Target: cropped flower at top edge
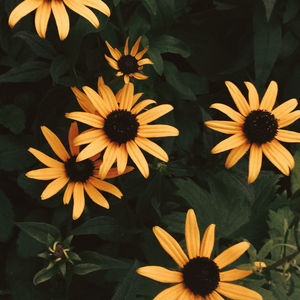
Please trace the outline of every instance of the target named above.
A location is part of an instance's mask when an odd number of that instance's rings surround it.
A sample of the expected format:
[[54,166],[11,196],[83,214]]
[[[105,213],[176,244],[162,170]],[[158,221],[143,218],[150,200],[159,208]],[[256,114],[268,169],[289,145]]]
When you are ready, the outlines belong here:
[[170,270],[159,266],[149,266],[138,268],[137,273],[141,275],[160,282],[167,283],[173,283],[176,284],[164,290],[157,295],[153,300],[224,300],[223,295],[229,299],[250,300],[262,300],[261,295],[252,290],[242,286],[230,283],[230,282],[244,278],[252,274],[252,270],[247,270],[233,269],[226,271],[220,271],[239,258],[251,245],[247,242],[241,242],[225,250],[212,260],[211,255],[214,246],[215,228],[215,224],[211,224],[206,230],[200,244],[200,234],[194,210],[190,209],[187,213],[185,227],[185,236],[187,251],[187,256],[175,239],[163,229],[157,226],[153,227],[153,231],[160,244],[163,248],[172,258],[177,264],[180,269],[179,271]]
[[146,179],[149,175],[149,166],[140,148],[152,155],[166,162],[168,161],[168,154],[158,145],[148,138],[159,137],[177,136],[179,133],[175,127],[169,125],[159,124],[148,125],[148,124],[174,109],[170,104],[159,105],[142,112],[147,107],[152,104],[156,103],[154,100],[148,99],[136,103],[142,94],[134,94],[134,87],[132,83],[125,84],[123,88],[115,95],[110,88],[106,85],[101,77],[99,77],[98,84],[98,93],[87,86],[82,87],[84,94],[75,88],[72,88],[80,104],[87,112],[77,112],[67,113],[65,117],[90,125],[94,128],[80,134],[74,141],[76,145],[89,144],[78,154],[77,161],[81,161],[91,157],[104,151],[103,158],[103,162],[99,169],[99,174],[100,178],[104,179],[107,173],[115,162],[117,163],[117,169],[120,175],[125,171],[129,156]]
[[293,156],[279,141],[292,143],[295,142],[300,142],[300,133],[282,129],[291,124],[300,118],[300,110],[292,111],[297,107],[298,103],[296,99],[291,99],[285,102],[274,109],[276,99],[278,91],[278,87],[276,81],[271,81],[261,101],[259,101],[259,96],[256,89],[253,84],[249,82],[244,82],[248,90],[249,104],[237,87],[231,82],[227,81],[225,83],[239,111],[239,113],[226,105],[219,103],[215,103],[210,106],[226,114],[232,121],[218,121],[214,120],[205,122],[206,126],[212,129],[223,133],[232,135],[215,146],[210,152],[214,154],[229,150],[231,150],[225,163],[226,168],[230,168],[236,164],[246,153],[250,148],[248,183],[254,182],[258,176],[261,169],[263,153],[269,159],[271,163],[281,171],[285,175],[289,175],[291,169],[293,169],[295,164]]
[[35,25],[37,32],[41,38],[45,38],[48,24],[52,10],[55,19],[60,39],[63,40],[67,37],[70,29],[70,25],[69,16],[65,6],[72,10],[86,19],[95,27],[98,28],[100,24],[98,19],[94,13],[86,6],[88,6],[97,10],[109,17],[110,15],[110,8],[101,0],[63,0],[59,1],[55,0],[25,0],[12,10],[8,22],[10,27],[14,27],[17,22],[25,16],[35,10],[36,10],[35,17]]
[[144,80],[149,77],[137,71],[142,71],[144,65],[149,64],[154,64],[149,58],[142,58],[144,54],[148,51],[148,46],[139,52],[138,50],[140,43],[142,37],[140,36],[137,40],[133,46],[130,51],[128,45],[129,37],[127,37],[124,50],[124,55],[116,48],[111,47],[111,45],[106,41],[107,46],[112,58],[106,55],[105,54],[105,58],[113,69],[117,70],[116,76],[123,76],[125,84],[130,82],[130,76],[140,80]]
[[[99,205],[108,209],[109,204],[102,194],[98,190],[107,192],[121,199],[122,194],[118,188],[112,184],[98,178],[98,171],[101,161],[97,160],[100,156],[96,156],[78,163],[76,161],[79,151],[79,147],[73,145],[73,141],[78,135],[78,130],[77,123],[73,122],[70,127],[69,132],[69,144],[71,156],[67,151],[61,142],[55,134],[45,126],[41,127],[42,132],[52,150],[63,162],[58,161],[33,148],[27,150],[36,157],[41,162],[47,166],[47,168],[33,170],[26,173],[27,177],[39,180],[53,180],[44,190],[41,195],[42,200],[48,199],[57,193],[65,186],[66,186],[63,198],[63,203],[68,205],[73,194],[73,220],[78,219],[81,215],[85,206],[85,200],[84,191],[88,194],[92,201]],[[107,175],[107,178],[113,178],[119,175],[114,167]],[[128,166],[125,172],[130,172],[133,168]]]

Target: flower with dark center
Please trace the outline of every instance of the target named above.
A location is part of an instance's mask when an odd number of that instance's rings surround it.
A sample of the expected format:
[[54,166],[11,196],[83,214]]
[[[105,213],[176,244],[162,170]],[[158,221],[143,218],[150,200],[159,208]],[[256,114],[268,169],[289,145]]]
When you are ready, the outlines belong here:
[[55,251],[51,254],[56,258],[61,258],[65,257],[65,251],[64,253],[65,248],[64,247],[61,243],[57,243],[55,246],[56,247],[52,247],[54,248],[53,250]]
[[110,8],[101,0],[94,1],[86,0],[59,0],[61,1],[53,0],[25,0],[15,7],[11,13],[8,22],[10,27],[13,28],[18,21],[34,10],[36,10],[35,19],[35,24],[38,35],[42,38],[45,38],[49,19],[52,11],[55,18],[56,23],[60,39],[64,40],[68,35],[70,27],[69,17],[66,8],[66,6],[73,11],[87,19],[94,27],[99,28],[99,21],[97,17],[87,6],[97,10],[109,17],[110,15]]
[[122,174],[126,167],[129,156],[146,179],[149,175],[149,166],[140,148],[167,163],[168,159],[168,155],[160,146],[153,142],[147,138],[158,137],[177,136],[179,133],[175,127],[167,125],[157,124],[148,124],[174,109],[170,104],[163,104],[147,110],[142,111],[151,104],[157,103],[153,100],[149,99],[136,103],[142,94],[134,94],[134,87],[132,83],[125,84],[123,88],[115,95],[109,87],[105,85],[101,76],[98,81],[98,93],[92,89],[86,86],[82,87],[84,93],[75,88],[72,89],[79,103],[86,112],[77,112],[67,113],[65,117],[79,121],[94,127],[94,128],[79,135],[74,141],[76,145],[88,144],[78,155],[76,161],[80,162],[102,152],[105,149],[103,156],[103,162],[99,169],[99,175],[103,180],[112,166],[116,161],[118,173]]
[[261,169],[263,154],[269,159],[272,164],[280,170],[283,174],[288,176],[295,163],[292,154],[279,142],[300,142],[300,133],[282,129],[291,124],[300,118],[300,110],[294,110],[298,104],[297,99],[291,99],[285,102],[274,109],[276,99],[278,91],[278,87],[276,82],[272,81],[269,85],[261,101],[259,101],[259,96],[256,89],[253,84],[249,82],[244,82],[249,92],[249,103],[237,87],[232,82],[226,81],[226,85],[239,111],[238,112],[226,105],[220,103],[216,103],[210,106],[227,115],[233,121],[208,121],[204,124],[212,129],[223,133],[232,135],[215,146],[210,152],[214,154],[229,150],[231,150],[225,163],[225,168],[230,168],[236,164],[247,152],[250,148],[248,183],[254,182],[258,176]]
[[129,51],[128,42],[130,37],[127,37],[124,50],[124,55],[116,48],[111,47],[111,46],[106,40],[106,44],[110,53],[112,57],[105,55],[105,58],[113,69],[117,70],[116,76],[124,76],[124,83],[129,83],[130,77],[133,77],[140,80],[143,80],[149,77],[137,71],[142,71],[144,65],[153,64],[153,62],[148,58],[142,58],[147,51],[149,47],[144,48],[142,51],[138,52],[138,49],[140,44],[141,36],[140,36],[131,49],[130,53]]
[[154,299],[165,300],[174,300],[178,299],[189,300],[201,299],[208,300],[220,300],[224,298],[219,294],[221,294],[230,299],[249,300],[262,300],[262,296],[255,291],[229,282],[242,279],[252,274],[252,270],[247,270],[233,269],[226,271],[220,271],[239,258],[251,245],[247,242],[241,242],[225,250],[212,260],[211,255],[214,245],[215,225],[211,224],[206,230],[200,244],[200,234],[196,217],[194,212],[191,208],[187,213],[185,227],[185,235],[187,256],[175,239],[160,227],[154,226],[153,231],[160,244],[164,249],[173,259],[177,264],[181,271],[169,270],[163,267],[155,266],[149,266],[138,268],[137,273],[141,275],[160,282],[167,283],[173,283],[174,285],[160,292]]
[[[61,142],[55,134],[45,126],[41,127],[42,132],[53,151],[63,161],[61,162],[52,158],[33,148],[27,150],[34,155],[40,161],[48,167],[26,172],[27,177],[40,180],[53,180],[44,190],[41,196],[42,200],[50,198],[61,190],[65,185],[66,187],[63,198],[63,203],[68,205],[73,194],[73,218],[74,220],[80,217],[85,207],[85,197],[84,193],[86,192],[93,202],[105,208],[109,209],[109,204],[100,191],[104,191],[114,195],[120,199],[123,195],[117,187],[105,181],[99,179],[97,175],[99,171],[99,167],[102,161],[97,160],[100,156],[95,156],[79,162],[76,161],[79,153],[79,147],[74,145],[74,140],[78,135],[78,130],[77,123],[73,122],[70,127],[69,132],[69,145],[71,156],[67,151]],[[106,177],[111,178],[118,176],[117,168],[112,168]],[[131,171],[133,167],[127,167],[124,173]]]

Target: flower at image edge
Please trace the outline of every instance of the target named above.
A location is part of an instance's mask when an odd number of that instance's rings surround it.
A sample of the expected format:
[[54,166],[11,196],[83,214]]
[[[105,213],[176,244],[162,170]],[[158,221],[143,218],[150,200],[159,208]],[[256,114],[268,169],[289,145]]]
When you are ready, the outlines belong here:
[[160,282],[167,283],[173,283],[176,284],[164,290],[157,295],[154,300],[216,300],[225,300],[221,295],[230,299],[249,300],[262,300],[261,295],[252,290],[242,286],[230,283],[230,282],[244,278],[252,274],[252,270],[247,270],[233,269],[221,272],[221,270],[239,258],[251,245],[247,242],[241,242],[225,250],[212,260],[211,255],[214,245],[215,225],[211,224],[206,230],[200,244],[200,234],[196,217],[194,212],[191,208],[187,213],[185,227],[185,237],[188,256],[187,256],[176,240],[164,230],[156,225],[153,229],[153,231],[160,244],[178,265],[180,271],[169,270],[163,267],[157,266],[149,266],[138,268],[137,273],[141,275]]
[[[33,170],[26,173],[27,177],[39,180],[53,180],[44,190],[41,195],[42,200],[48,199],[57,193],[65,186],[66,186],[63,198],[63,203],[68,205],[73,194],[73,220],[78,219],[81,215],[85,206],[85,197],[84,192],[97,204],[105,208],[109,209],[109,204],[105,198],[98,190],[104,191],[114,195],[120,199],[123,195],[117,187],[107,182],[97,178],[99,166],[102,162],[96,159],[100,156],[95,156],[90,159],[85,160],[79,163],[76,162],[76,158],[79,152],[79,147],[73,145],[73,140],[77,137],[78,133],[77,123],[73,122],[70,127],[69,132],[69,144],[71,156],[66,150],[62,143],[54,133],[45,126],[41,127],[42,132],[48,143],[54,152],[62,161],[62,162],[56,160],[33,148],[27,150],[36,157],[41,162],[47,166],[47,168]],[[111,169],[106,178],[112,178],[118,176],[116,169]],[[133,167],[127,167],[126,172],[132,171]]]
[[[86,124],[94,127],[94,128],[80,134],[74,141],[75,145],[89,144],[79,154],[77,158],[78,162],[91,157],[105,150],[103,157],[103,162],[99,169],[99,174],[100,178],[105,178],[107,173],[115,162],[117,163],[117,169],[120,175],[125,171],[129,156],[146,179],[149,175],[149,166],[140,148],[163,161],[167,162],[169,158],[167,154],[160,146],[148,139],[149,138],[175,136],[179,134],[178,130],[173,126],[161,124],[148,124],[174,109],[171,105],[167,104],[159,105],[143,112],[140,112],[151,104],[157,103],[154,100],[148,99],[136,103],[142,94],[134,94],[134,87],[132,83],[125,84],[123,88],[115,95],[109,87],[105,85],[101,76],[98,81],[98,89],[99,93],[87,86],[82,87],[84,93],[74,88],[72,89],[80,103],[80,105],[91,112],[77,112],[67,113],[66,117]],[[97,113],[92,113],[91,103]],[[88,97],[87,102],[84,95]]]
[[226,114],[232,121],[206,121],[205,125],[212,129],[223,133],[232,135],[215,146],[210,152],[214,154],[229,150],[231,150],[225,163],[225,168],[230,168],[236,164],[246,153],[250,148],[249,163],[248,183],[254,182],[258,176],[262,165],[262,158],[263,154],[267,157],[272,164],[280,170],[283,174],[288,176],[295,163],[293,156],[279,141],[292,143],[295,142],[300,142],[300,133],[282,129],[291,124],[300,118],[300,110],[292,111],[297,107],[298,103],[296,99],[291,99],[285,102],[274,109],[275,102],[277,97],[278,87],[276,81],[271,81],[260,103],[259,96],[256,89],[253,84],[249,82],[245,82],[249,95],[249,104],[237,87],[231,82],[227,81],[225,83],[239,111],[239,113],[226,105],[219,103],[215,103],[210,106]]
[[100,24],[98,19],[94,13],[89,8],[85,7],[88,6],[97,10],[109,17],[110,15],[110,9],[103,1],[99,0],[25,0],[12,10],[8,22],[10,27],[13,28],[18,21],[34,10],[36,10],[35,17],[35,25],[37,32],[41,38],[45,38],[48,24],[52,10],[55,19],[60,39],[63,40],[68,36],[70,25],[69,17],[65,5],[70,9],[88,20],[94,27],[98,28]]
[[128,45],[129,37],[127,37],[124,50],[123,56],[120,51],[116,48],[112,48],[110,44],[106,41],[107,46],[112,58],[106,55],[105,54],[105,58],[108,62],[111,67],[118,71],[115,76],[124,76],[124,83],[128,83],[131,77],[141,80],[145,80],[149,77],[138,72],[142,70],[144,65],[149,64],[154,64],[149,58],[142,58],[147,51],[149,47],[144,48],[142,51],[138,52],[140,41],[142,37],[140,36],[132,47],[130,53]]

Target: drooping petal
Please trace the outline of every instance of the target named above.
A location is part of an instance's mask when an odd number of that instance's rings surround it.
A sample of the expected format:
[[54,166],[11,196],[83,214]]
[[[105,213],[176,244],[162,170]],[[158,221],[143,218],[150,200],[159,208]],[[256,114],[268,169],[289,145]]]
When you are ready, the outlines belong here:
[[138,61],[138,65],[141,66],[148,64],[154,64],[149,58],[146,58],[142,59]]
[[166,114],[174,109],[173,106],[172,106],[168,104],[164,104],[157,106],[146,111],[138,115],[137,116],[136,118],[140,125],[143,125],[151,122]]
[[234,245],[225,250],[214,259],[214,261],[220,269],[224,268],[225,267],[233,262],[238,259],[241,255],[245,253],[249,247],[251,245],[247,242],[241,242],[239,243]]
[[49,129],[45,126],[41,126],[41,130],[49,145],[57,156],[64,162],[71,157],[69,155],[68,153],[63,145],[57,136]]
[[164,290],[157,295],[153,300],[165,300],[178,299],[180,296],[185,290],[186,289],[184,285],[180,283],[178,284],[177,284]]
[[135,58],[138,60],[140,60],[147,51],[148,51],[149,47],[150,46],[146,46],[146,47],[135,55]]
[[261,169],[262,161],[262,147],[254,143],[251,146],[250,150],[249,163],[249,167],[248,182],[249,184],[255,181],[258,176]]
[[[117,168],[111,168],[107,174],[106,177],[106,179],[113,178],[120,176],[120,175],[117,170]],[[127,166],[125,169],[125,170],[122,175],[123,175],[132,171],[133,169],[134,171],[134,167],[130,166]]]
[[84,188],[86,192],[92,201],[96,203],[98,205],[103,207],[107,209],[109,209],[109,204],[105,198],[93,185],[88,182],[84,183]]
[[248,144],[248,142],[246,138],[242,132],[233,135],[217,144],[211,151],[212,154],[214,154],[226,151],[240,146],[243,144]]
[[278,128],[286,127],[287,126],[293,123],[300,118],[300,110],[296,110],[286,115],[282,118],[277,120],[278,122]]
[[260,107],[261,110],[265,110],[271,112],[274,106],[277,96],[278,90],[278,86],[276,82],[275,81],[271,81],[263,97],[261,102]]
[[54,180],[48,184],[44,190],[41,195],[41,199],[43,200],[47,199],[51,197],[57,193],[66,185],[69,180],[70,179],[65,176],[64,177],[60,177]]
[[101,0],[82,0],[82,3],[87,6],[91,7],[101,12],[107,16],[109,17],[111,13],[109,8],[106,3]]
[[158,226],[154,226],[156,227],[153,227],[153,231],[160,244],[164,250],[168,253],[177,264],[180,268],[183,268],[184,266],[189,260],[185,253],[183,251],[181,247],[175,239],[168,233],[164,230]]
[[143,125],[139,126],[138,131],[138,136],[145,137],[160,137],[177,136],[180,134],[179,133],[178,129],[172,126],[168,125],[157,124],[153,125],[150,125],[146,124],[148,125]]
[[128,141],[126,144],[126,148],[128,153],[132,160],[135,164],[143,176],[146,178],[149,176],[149,167],[147,162],[143,154],[137,145],[134,141]]
[[71,89],[75,96],[78,102],[78,103],[82,109],[86,112],[93,114],[95,114],[96,110],[94,106],[93,106],[91,102],[85,93],[81,92],[78,88],[74,87],[71,87]]
[[142,148],[145,151],[156,157],[165,162],[168,162],[169,158],[168,159],[168,155],[160,146],[146,138],[138,137],[136,137],[135,140],[134,140],[138,147]]
[[252,274],[254,272],[251,270],[245,270],[235,269],[231,269],[231,270],[220,272],[220,281],[224,282],[229,281],[234,281],[242,279]]
[[72,217],[74,221],[75,220],[78,219],[81,215],[84,209],[85,205],[85,200],[83,183],[79,182],[76,182],[74,187],[73,194],[73,203],[74,201],[73,208],[73,213]]
[[28,150],[29,152],[35,156],[38,160],[44,164],[49,167],[58,168],[63,168],[64,166],[64,164],[56,160],[41,152],[40,151],[30,147]]
[[43,2],[43,0],[26,0],[22,2],[12,10],[11,14],[10,12],[8,23],[11,28],[14,27],[17,22],[25,16],[31,12],[39,7]]
[[250,107],[245,98],[236,85],[229,81],[226,81],[225,83],[236,105],[238,109],[243,116],[247,116],[250,112]]
[[131,113],[133,114],[137,114],[149,105],[154,104],[158,103],[157,102],[151,99],[148,99],[144,100],[139,103],[132,108]]
[[285,116],[285,115],[290,113],[292,111],[297,107],[298,103],[297,99],[293,98],[283,103],[277,107],[272,111],[272,113],[275,117],[276,119],[280,119]]
[[117,61],[121,58],[122,55],[121,54],[118,50],[113,48],[107,41],[105,41],[106,45],[107,46],[109,51],[113,58]]
[[128,153],[126,148],[126,144],[122,144],[118,147],[117,154],[117,159],[116,157],[117,163],[117,169],[119,174],[122,174],[125,170],[127,165],[128,159]]
[[249,143],[245,143],[233,149],[232,149],[227,157],[225,164],[225,167],[229,169],[230,168],[234,166],[245,154],[249,149],[250,148],[250,144]]
[[100,24],[99,25],[99,21],[95,14],[89,9],[85,6],[83,4],[80,0],[63,0],[66,5],[72,10],[86,19],[96,28],[98,28]]
[[78,121],[96,128],[103,128],[104,124],[104,119],[101,117],[97,115],[91,113],[83,112],[74,112],[70,113],[67,113],[65,114],[66,118],[67,118]]
[[26,175],[27,177],[39,180],[50,180],[66,176],[65,169],[62,167],[58,168],[45,168],[34,170],[32,170],[26,173]]
[[117,187],[110,183],[99,179],[94,177],[90,177],[89,182],[93,185],[98,189],[102,191],[107,192],[115,196],[120,199],[121,199],[123,195],[122,193]]
[[281,129],[279,129],[275,138],[279,140],[279,141],[286,142],[294,143],[296,142],[300,142],[300,133],[293,131]]
[[38,34],[41,38],[45,38],[46,37],[46,33],[47,27],[51,12],[51,3],[46,1],[45,1],[37,8],[35,16],[35,26]]
[[69,182],[66,187],[63,198],[63,202],[65,205],[69,204],[70,200],[71,200],[71,196],[72,196],[75,184],[74,182]]
[[111,89],[104,83],[103,77],[100,76],[98,79],[98,91],[101,96],[105,102],[110,111],[117,110],[118,108],[118,104],[115,96]]
[[103,161],[99,169],[99,177],[102,179],[104,179],[109,170],[112,166],[116,160],[117,156],[118,145],[115,143],[111,142],[107,147],[104,153],[103,157]]
[[198,256],[199,256],[200,250],[200,234],[197,221],[196,216],[193,209],[189,209],[186,215],[185,229],[185,233],[186,245],[189,258],[190,259],[192,259]]
[[211,105],[210,108],[212,108],[216,109],[220,111],[226,115],[234,121],[240,124],[243,124],[245,119],[245,117],[243,116],[238,112],[234,110],[230,107],[224,104],[220,103],[215,103]]
[[103,130],[99,130],[97,129],[95,130],[91,129],[83,132],[74,139],[74,143],[76,146],[90,143],[101,137],[105,136],[105,134]]
[[140,36],[135,43],[132,48],[130,53],[131,57],[132,55],[134,58],[137,53],[140,43],[142,36]]
[[230,299],[249,300],[263,300],[262,296],[256,292],[245,287],[238,285],[230,283],[224,282],[219,282],[219,284],[216,290],[218,292]]
[[134,87],[132,83],[128,83],[127,85],[126,83],[122,89],[120,96],[120,100],[119,109],[130,111],[132,106],[134,91]]
[[119,67],[117,61],[116,61],[108,56],[107,55],[103,55],[105,56],[105,58],[111,67],[116,70],[119,70]]
[[214,130],[227,134],[235,134],[241,132],[242,130],[241,124],[231,121],[206,121],[205,124],[208,127]]
[[144,276],[156,281],[166,283],[179,283],[183,281],[183,277],[181,272],[168,270],[168,269],[158,266],[145,266],[147,267],[142,267],[137,269],[136,272],[140,275]]
[[255,87],[251,82],[245,82],[245,84],[248,90],[248,94],[250,109],[253,110],[258,110],[259,108],[259,96]]
[[79,147],[74,145],[74,140],[78,135],[78,127],[76,122],[72,122],[71,126],[70,127],[68,136],[69,144],[70,151],[73,156],[76,155],[78,155],[79,151]]
[[64,2],[60,1],[51,1],[51,6],[52,10],[56,23],[60,40],[64,40],[68,35],[70,27],[69,17],[64,4],[65,0]]
[[210,258],[213,250],[215,238],[215,224],[210,224],[207,228],[203,236],[201,243],[199,256],[201,257],[205,257]]

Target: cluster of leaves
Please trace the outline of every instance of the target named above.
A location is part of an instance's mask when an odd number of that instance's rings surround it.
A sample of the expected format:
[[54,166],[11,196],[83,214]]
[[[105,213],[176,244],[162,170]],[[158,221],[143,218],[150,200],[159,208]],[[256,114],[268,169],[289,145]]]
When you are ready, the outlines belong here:
[[[175,267],[173,263],[160,247],[151,230],[152,226],[159,225],[183,242],[185,212],[191,207],[196,211],[201,231],[212,222],[217,225],[215,253],[245,238],[253,245],[249,251],[250,262],[264,261],[268,267],[242,283],[260,292],[265,299],[300,299],[299,273],[300,165],[300,148],[290,146],[297,164],[290,177],[281,176],[267,161],[263,161],[263,171],[255,183],[247,185],[247,156],[231,170],[224,170],[225,155],[211,156],[210,149],[220,140],[221,136],[204,127],[202,122],[212,118],[209,105],[220,101],[232,106],[232,102],[224,85],[224,80],[231,80],[241,87],[244,80],[253,81],[262,95],[267,83],[272,79],[279,83],[279,103],[300,96],[300,46],[300,2],[296,0],[115,0],[106,0],[112,11],[110,19],[98,13],[101,26],[96,30],[84,19],[70,12],[71,28],[68,38],[62,42],[58,39],[53,16],[48,26],[47,39],[41,39],[35,32],[33,14],[23,18],[12,31],[7,24],[9,13],[22,0],[0,0],[0,171],[0,296],[4,299],[24,300],[55,299],[81,299],[85,297],[101,299],[151,299],[162,289],[163,285],[138,276],[134,270],[143,264]],[[123,85],[122,80],[117,80],[103,57],[107,51],[104,40],[121,49],[128,34],[132,43],[142,34],[142,46],[150,45],[148,55],[155,65],[144,67],[149,79],[144,81],[134,81],[135,89],[143,92],[145,97],[174,105],[174,111],[164,118],[166,123],[175,125],[180,131],[179,137],[163,139],[160,143],[170,156],[170,163],[164,163],[152,158],[147,158],[151,165],[150,177],[146,180],[136,170],[114,180],[125,196],[121,200],[109,199],[112,208],[108,211],[90,202],[79,220],[72,222],[72,206],[62,206],[62,193],[42,202],[39,196],[46,184],[24,177],[25,172],[39,166],[26,150],[31,146],[52,155],[40,132],[40,126],[45,125],[66,140],[69,123],[64,114],[79,108],[69,86],[95,85],[100,74],[115,91]],[[68,256],[56,263],[48,250],[57,240],[70,249]],[[246,255],[238,264],[248,264],[249,260]],[[299,131],[300,126],[293,125],[293,130]]]

